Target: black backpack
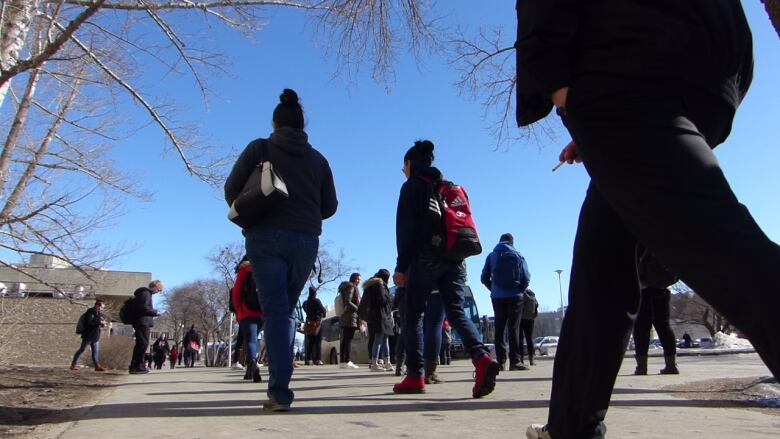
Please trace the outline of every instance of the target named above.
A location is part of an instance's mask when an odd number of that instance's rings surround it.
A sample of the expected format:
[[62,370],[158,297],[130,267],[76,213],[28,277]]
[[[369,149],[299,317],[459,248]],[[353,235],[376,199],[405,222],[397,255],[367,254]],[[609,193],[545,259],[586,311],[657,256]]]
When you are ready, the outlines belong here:
[[119,315],[120,321],[124,324],[134,324],[136,319],[136,298],[135,296],[126,300],[119,310]]
[[85,329],[85,324],[86,316],[88,311],[85,311],[80,317],[77,323],[75,331],[76,334],[83,334],[83,333]]
[[259,298],[254,279],[252,274],[250,273],[245,279],[241,293],[241,299],[246,307],[254,311],[262,311],[262,308],[259,302]]

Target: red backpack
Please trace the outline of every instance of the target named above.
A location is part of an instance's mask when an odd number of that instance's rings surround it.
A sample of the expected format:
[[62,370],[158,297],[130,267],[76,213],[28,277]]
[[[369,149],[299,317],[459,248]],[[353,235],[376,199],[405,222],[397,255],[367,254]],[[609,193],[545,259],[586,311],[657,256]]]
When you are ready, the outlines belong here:
[[443,259],[454,261],[459,261],[471,256],[480,254],[482,249],[467,193],[464,187],[446,180],[434,181],[421,175],[419,178],[429,184],[430,192],[428,212],[433,223],[431,238],[429,243],[437,256]]

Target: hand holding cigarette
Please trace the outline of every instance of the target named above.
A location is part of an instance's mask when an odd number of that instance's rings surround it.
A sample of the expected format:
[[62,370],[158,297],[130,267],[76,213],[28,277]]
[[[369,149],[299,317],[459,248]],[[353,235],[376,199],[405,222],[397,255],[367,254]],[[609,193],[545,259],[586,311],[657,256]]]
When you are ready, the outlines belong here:
[[582,161],[577,149],[577,145],[572,139],[561,152],[559,156],[560,163],[557,164],[552,170],[553,173],[558,169],[565,163],[571,164],[575,163],[581,163]]

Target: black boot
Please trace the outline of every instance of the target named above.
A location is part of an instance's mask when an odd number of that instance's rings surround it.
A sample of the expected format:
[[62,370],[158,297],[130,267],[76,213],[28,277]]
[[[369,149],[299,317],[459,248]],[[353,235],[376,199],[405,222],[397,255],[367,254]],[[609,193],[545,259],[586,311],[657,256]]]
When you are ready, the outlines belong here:
[[659,371],[662,374],[678,374],[680,373],[677,367],[676,362],[676,354],[673,354],[664,356],[665,362],[665,367]]
[[436,371],[437,367],[437,363],[434,361],[425,360],[425,384],[438,384],[444,382],[442,379],[440,379]]
[[637,365],[635,370],[634,375],[647,375],[647,369],[648,357],[645,355],[636,355],[636,359]]

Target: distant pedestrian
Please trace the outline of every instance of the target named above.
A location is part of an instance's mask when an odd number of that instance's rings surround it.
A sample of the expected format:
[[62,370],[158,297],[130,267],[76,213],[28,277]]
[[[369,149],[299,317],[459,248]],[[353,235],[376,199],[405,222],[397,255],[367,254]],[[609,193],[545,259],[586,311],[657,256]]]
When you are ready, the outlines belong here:
[[317,297],[317,288],[310,286],[307,300],[303,303],[302,308],[306,314],[304,327],[305,339],[305,364],[323,365],[321,354],[322,333],[321,328],[322,320],[326,317],[327,311],[321,301]]
[[256,383],[262,381],[259,369],[258,334],[262,328],[264,315],[253,275],[253,268],[248,258],[244,256],[236,268],[236,280],[232,292],[232,297],[239,326],[239,331],[245,343],[247,349],[245,374],[243,379],[250,379]]
[[[527,288],[524,295],[524,302],[520,324],[521,335],[520,340],[521,345],[524,339],[525,341],[530,365],[535,365],[534,354],[535,356],[535,348],[533,340],[533,335],[535,319],[538,315],[538,302],[535,293],[529,288]],[[523,350],[521,346],[520,353],[521,362],[523,362]]]
[[167,340],[167,336],[163,332],[157,339],[154,343],[152,348],[154,359],[154,364],[156,369],[161,370],[164,363],[170,351],[170,348]]
[[448,320],[444,320],[442,327],[442,342],[440,358],[440,365],[449,365],[451,362],[452,329]]
[[201,338],[199,333],[195,330],[195,326],[193,324],[185,335],[183,340],[185,368],[192,368],[198,356],[201,345]]
[[153,308],[153,303],[152,296],[163,291],[164,287],[162,281],[158,280],[154,280],[146,287],[139,288],[134,292],[135,300],[135,319],[133,326],[135,333],[135,345],[131,362],[129,369],[129,374],[139,374],[148,373],[148,367],[144,365],[145,361],[145,356],[149,347],[150,331],[154,324],[154,317],[159,316],[159,312]]
[[[431,292],[435,289],[439,291],[448,319],[458,333],[471,357],[475,368],[475,383],[472,389],[472,396],[477,399],[494,391],[499,368],[486,346],[482,343],[474,323],[466,317],[464,309],[466,281],[466,265],[464,259],[454,260],[441,254],[443,214],[440,202],[432,197],[444,183],[442,173],[432,165],[434,157],[434,146],[432,142],[426,140],[417,142],[405,153],[403,161],[403,172],[407,179],[401,187],[397,208],[396,227],[397,260],[393,279],[397,286],[406,287],[406,313],[403,332],[406,344],[407,376],[393,387],[395,393],[421,393],[425,391],[423,347],[421,324]],[[467,200],[460,199],[460,206],[468,206]],[[449,189],[457,190],[457,186],[448,186]],[[462,210],[451,210],[464,214]],[[435,331],[440,334],[440,326]],[[471,238],[476,238],[472,231]]]
[[395,358],[395,376],[402,376],[406,355],[405,354],[403,331],[405,312],[405,288],[396,286],[395,291],[395,295],[393,299],[394,313],[394,319],[396,331]]
[[359,324],[358,312],[359,301],[357,289],[353,283],[349,282],[343,282],[339,285],[338,292],[344,305],[344,311],[340,318],[340,341],[339,345],[340,363],[340,368],[346,369],[349,368],[356,369],[360,367],[351,361],[351,354],[352,342],[355,332],[358,328]]
[[75,353],[70,368],[72,370],[78,370],[78,359],[85,350],[88,345],[91,349],[91,353],[95,371],[101,372],[105,370],[100,364],[99,357],[99,341],[101,333],[101,329],[107,325],[103,315],[105,305],[102,300],[97,299],[92,307],[86,310],[80,320],[82,320],[81,333],[82,342],[79,348]]
[[670,324],[670,312],[671,292],[668,287],[680,280],[672,273],[648,250],[638,244],[637,248],[638,266],[638,272],[641,288],[640,307],[634,324],[633,333],[635,345],[635,357],[637,364],[634,375],[646,375],[651,327],[655,328],[661,343],[664,352],[665,366],[659,373],[664,374],[679,374],[676,362],[676,338]]
[[331,169],[326,158],[309,143],[309,138],[304,129],[304,114],[297,93],[290,89],[284,89],[272,117],[274,131],[268,139],[256,139],[247,146],[237,160],[225,184],[225,199],[230,206],[238,197],[253,171],[260,162],[263,151],[267,154],[265,158],[277,174],[282,177],[289,191],[289,196],[274,208],[261,211],[256,223],[243,229],[247,253],[251,263],[264,314],[265,343],[269,360],[268,400],[262,405],[264,410],[287,411],[294,400],[294,393],[289,387],[294,368],[291,360],[296,326],[295,307],[315,263],[323,221],[336,213],[338,202]]
[[170,362],[170,369],[174,369],[179,358],[179,353],[178,346],[174,345],[171,349],[169,356]]
[[[530,273],[524,257],[515,249],[513,236],[509,233],[504,233],[492,252],[487,256],[481,277],[481,282],[489,289],[495,317],[495,344],[497,360],[502,370],[505,362],[509,358],[509,370],[526,370],[529,368],[522,362],[522,348],[520,344],[520,324],[525,298],[524,293],[530,282]],[[507,356],[507,340],[509,349]]]
[[378,372],[394,370],[391,364],[389,353],[389,337],[393,334],[392,299],[387,285],[391,273],[386,269],[381,269],[363,285],[363,300],[367,300],[368,312],[366,323],[370,332],[374,334],[374,343],[370,351],[370,370]]

